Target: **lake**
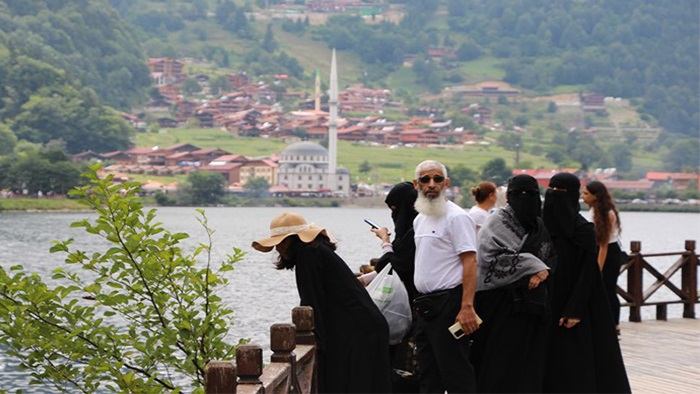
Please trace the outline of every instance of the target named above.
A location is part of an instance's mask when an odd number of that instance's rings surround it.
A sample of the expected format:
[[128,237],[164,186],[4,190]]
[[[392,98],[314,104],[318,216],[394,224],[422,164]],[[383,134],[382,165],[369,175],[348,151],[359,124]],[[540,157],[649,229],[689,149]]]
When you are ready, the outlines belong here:
[[[213,261],[219,261],[235,247],[248,252],[244,259],[235,265],[235,270],[229,274],[230,283],[223,298],[235,311],[235,326],[230,329],[230,341],[236,341],[240,338],[249,338],[265,348],[264,360],[269,360],[269,325],[276,323],[291,322],[291,309],[299,303],[292,270],[279,271],[274,269],[275,253],[262,254],[249,247],[253,239],[269,236],[269,221],[279,213],[290,210],[300,213],[309,221],[328,229],[338,240],[338,253],[354,271],[381,253],[380,242],[362,220],[367,219],[392,228],[389,208],[235,208],[206,208],[210,227],[216,231],[213,236]],[[39,273],[50,284],[50,271],[63,264],[64,255],[48,253],[52,241],[76,238],[73,249],[92,250],[99,244],[94,236],[89,237],[79,229],[69,228],[72,222],[94,216],[89,213],[0,213],[0,264],[5,268],[17,264],[23,265],[27,271]],[[621,212],[623,244],[628,251],[630,241],[642,241],[642,253],[677,252],[683,250],[685,239],[700,240],[700,213]],[[171,232],[186,232],[192,237],[184,242],[185,249],[191,248],[204,239],[205,234],[197,220],[198,215],[193,208],[158,207],[157,219]],[[28,373],[16,370],[16,361],[6,357],[0,352],[0,389],[10,390],[27,389]],[[669,306],[669,318],[681,317],[680,306]],[[654,308],[643,308],[643,319],[654,319]],[[660,261],[661,266],[671,264],[677,257]],[[621,319],[627,321],[628,309],[623,307]],[[49,392],[36,387],[32,387],[31,392]],[[670,299],[660,292],[657,298]],[[645,280],[646,285],[652,282],[650,278]],[[622,275],[620,284],[626,279]],[[658,258],[651,262],[656,265]]]

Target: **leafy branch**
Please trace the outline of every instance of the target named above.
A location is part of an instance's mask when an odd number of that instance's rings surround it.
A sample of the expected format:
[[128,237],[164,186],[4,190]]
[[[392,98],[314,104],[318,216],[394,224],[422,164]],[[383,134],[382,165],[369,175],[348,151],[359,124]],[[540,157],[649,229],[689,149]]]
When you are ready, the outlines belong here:
[[91,251],[72,249],[73,239],[54,243],[50,251],[65,254],[67,267],[55,268],[52,278],[60,284],[50,289],[37,274],[25,273],[23,266],[14,266],[7,271],[0,266],[0,342],[8,354],[18,358],[21,366],[31,372],[31,383],[49,385],[63,392],[94,392],[97,388],[133,392],[190,391],[203,392],[206,363],[211,360],[232,358],[236,347],[247,340],[234,345],[223,341],[232,325],[233,311],[225,306],[217,293],[229,283],[226,274],[245,254],[237,248],[221,262],[212,262],[212,233],[204,211],[198,210],[200,222],[208,239],[189,254],[182,252],[181,243],[189,234],[168,232],[156,219],[155,209],[145,212],[139,197],[140,185],[136,183],[114,184],[111,175],[104,179],[98,177],[99,166],[93,166],[83,175],[89,183],[69,193],[97,214],[97,218],[78,221],[71,226],[85,229],[86,233],[99,238]]

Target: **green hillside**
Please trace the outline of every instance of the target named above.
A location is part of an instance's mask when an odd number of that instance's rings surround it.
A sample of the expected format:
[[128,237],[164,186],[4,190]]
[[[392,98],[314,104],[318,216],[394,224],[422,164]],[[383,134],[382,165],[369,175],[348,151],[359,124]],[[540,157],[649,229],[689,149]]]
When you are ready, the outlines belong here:
[[[66,153],[126,149],[134,133],[118,112],[143,113],[142,103],[157,93],[149,81],[147,57],[193,58],[186,71],[217,76],[244,70],[256,80],[270,81],[280,73],[290,77],[273,87],[277,91],[312,91],[315,70],[320,70],[327,86],[331,47],[337,49],[341,89],[354,84],[390,89],[403,108],[386,109],[385,118],[404,120],[421,105],[445,110],[444,118],[481,134],[490,145],[481,155],[469,148],[459,159],[478,169],[493,157],[503,157],[511,166],[517,151],[521,158],[518,166],[615,167],[628,179],[638,178],[645,170],[696,171],[700,166],[700,52],[699,3],[695,0],[660,1],[632,0],[622,3],[616,0],[571,1],[567,0],[418,0],[364,1],[361,9],[349,7],[343,14],[315,13],[306,8],[308,0],[118,0],[18,1],[0,0],[0,164],[3,174],[13,174],[15,185],[25,184],[23,167],[56,169],[55,161],[67,161]],[[377,153],[355,153],[346,159],[341,151],[341,163],[353,171],[358,157],[373,162],[378,179],[403,177],[401,169],[417,158],[402,149],[396,154],[387,150],[386,157],[405,156],[405,160],[376,161]],[[481,82],[498,83],[521,92],[517,97],[474,98],[452,93]],[[616,98],[605,109],[587,114],[568,104],[589,91]],[[458,111],[475,103],[492,110],[492,125],[482,128]],[[291,100],[282,103],[286,109],[295,109],[299,103]],[[213,98],[200,94],[185,97],[193,101]],[[435,151],[411,150],[428,157]],[[153,118],[147,118],[150,130],[156,130]],[[39,154],[40,164],[31,159]],[[194,142],[204,134],[194,134]]]
[[[696,1],[652,2],[633,0],[627,8],[612,0],[600,0],[584,3],[561,0],[527,0],[483,2],[472,0],[366,2],[387,7],[379,16],[363,18],[350,11],[340,15],[315,14],[305,9],[301,1],[114,1],[110,1],[140,33],[148,56],[182,56],[208,59],[208,70],[198,65],[189,72],[245,71],[264,80],[277,73],[292,73],[281,89],[312,91],[314,70],[320,70],[325,84],[330,66],[330,47],[337,47],[340,87],[358,84],[391,89],[395,99],[411,107],[428,105],[444,109],[450,118],[461,108],[477,102],[491,108],[501,129],[512,133],[516,126],[525,131],[519,135],[523,151],[541,159],[524,161],[528,164],[543,163],[587,167],[616,166],[633,178],[648,169],[697,169],[699,125],[698,93],[698,21],[691,17],[698,8]],[[446,94],[446,88],[489,81],[503,81],[522,92],[521,98],[505,103]],[[624,105],[609,106],[605,113],[581,114],[562,107],[550,112],[548,104],[568,100],[588,91],[622,98]],[[454,57],[432,59],[426,55],[431,47],[454,52]],[[508,150],[508,143],[497,131],[486,134]],[[567,130],[599,130],[590,135],[565,136]],[[685,144],[695,148],[689,152],[682,150]],[[301,68],[302,73],[293,72],[290,66]]]

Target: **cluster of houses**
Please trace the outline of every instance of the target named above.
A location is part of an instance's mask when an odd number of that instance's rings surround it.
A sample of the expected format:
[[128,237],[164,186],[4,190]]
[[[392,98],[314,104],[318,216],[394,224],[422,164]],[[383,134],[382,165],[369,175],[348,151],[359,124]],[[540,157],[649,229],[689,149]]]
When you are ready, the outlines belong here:
[[[301,141],[289,145],[279,154],[256,158],[239,155],[220,149],[203,149],[191,144],[177,144],[162,148],[134,148],[129,150],[104,153],[86,152],[74,155],[73,160],[77,162],[85,161],[106,163],[102,171],[113,174],[115,181],[125,181],[129,179],[129,174],[149,174],[155,177],[182,174],[186,174],[193,171],[201,171],[222,174],[229,192],[244,192],[245,185],[254,178],[263,178],[270,187],[268,191],[276,196],[347,196],[351,194],[350,173],[343,167],[338,167],[333,176],[329,172],[328,166],[329,162],[328,151],[321,145],[313,142]],[[168,192],[177,190],[178,183],[166,184],[155,181],[149,181],[143,185],[144,192]]]
[[[195,119],[199,127],[214,127],[226,130],[235,136],[306,140],[288,146],[282,153],[265,157],[252,158],[219,149],[203,149],[191,144],[178,144],[163,148],[134,148],[130,150],[106,153],[85,152],[75,156],[74,160],[95,160],[105,162],[104,170],[125,178],[130,174],[175,175],[198,171],[221,173],[231,191],[240,191],[252,178],[264,178],[271,187],[270,192],[277,195],[322,195],[351,193],[350,175],[347,169],[340,167],[330,176],[328,152],[317,141],[327,138],[330,120],[328,106],[321,103],[318,80],[315,96],[300,92],[282,92],[272,87],[287,76],[279,74],[273,83],[253,82],[244,72],[226,75],[233,91],[205,102],[185,100],[178,87],[186,79],[185,66],[190,59],[157,58],[148,60],[152,75],[161,96],[152,100],[146,108],[146,113],[164,115],[156,119],[160,128],[179,127]],[[457,127],[445,116],[443,109],[424,107],[411,109],[409,121],[390,121],[382,116],[385,109],[398,106],[388,90],[359,87],[349,87],[338,93],[339,111],[345,114],[360,113],[373,115],[359,117],[345,116],[337,120],[337,139],[390,145],[473,144],[479,140],[473,131]],[[678,174],[649,172],[645,178],[637,181],[617,180],[615,173],[580,174],[603,181],[613,190],[648,191],[662,184],[677,190],[700,186],[699,174]],[[459,94],[487,97],[500,95],[513,96],[521,93],[505,85],[484,83],[462,90]],[[479,124],[490,125],[492,117],[491,109],[475,102],[459,111]],[[583,110],[597,110],[605,106],[602,96],[591,94],[581,96]],[[514,173],[530,173],[545,187],[554,170],[515,170]],[[291,97],[302,99],[297,111],[284,111],[279,101]],[[175,189],[178,185],[165,185],[153,182],[143,186],[147,191]],[[123,114],[137,129],[144,118],[131,114]],[[207,87],[208,75],[196,75],[198,82]]]
[[[328,173],[328,151],[320,144],[308,141],[291,143],[280,153],[262,157],[248,157],[219,149],[203,149],[191,144],[177,144],[162,148],[134,148],[129,150],[106,153],[83,152],[74,156],[74,161],[100,161],[105,163],[104,172],[115,174],[115,181],[128,180],[130,174],[150,174],[154,176],[184,174],[194,171],[203,171],[221,174],[225,180],[229,192],[240,192],[245,190],[245,185],[254,178],[263,178],[269,186],[269,193],[278,196],[369,196],[382,191],[382,185],[374,187],[351,185],[351,175],[345,167],[338,167],[334,176]],[[700,174],[690,173],[647,172],[644,178],[632,181],[618,179],[615,169],[601,170],[585,173],[572,169],[514,169],[513,174],[528,174],[533,176],[542,188],[546,188],[552,175],[561,171],[574,172],[585,181],[594,179],[604,182],[610,190],[649,192],[655,189],[665,188],[681,192],[691,188],[700,189]],[[161,191],[168,192],[177,190],[178,183],[164,184],[157,181],[149,181],[142,186],[145,192]],[[331,182],[335,182],[336,187],[332,188]]]
[[[303,92],[277,92],[266,82],[253,83],[245,73],[227,74],[232,91],[203,103],[184,99],[176,84],[187,78],[183,70],[187,61],[167,58],[149,59],[152,75],[161,96],[152,100],[146,105],[144,116],[149,113],[155,118],[160,128],[180,127],[194,118],[196,126],[204,128],[223,128],[235,136],[275,138],[300,137],[311,140],[319,140],[326,137],[329,124],[328,106],[320,103],[320,93],[313,97]],[[473,131],[454,126],[450,120],[444,120],[442,109],[420,108],[411,111],[412,117],[406,121],[389,121],[382,116],[386,108],[399,107],[399,103],[393,101],[390,90],[351,86],[339,92],[339,113],[377,114],[372,116],[346,117],[337,120],[337,135],[339,140],[376,142],[382,144],[415,144],[474,143],[478,137]],[[491,120],[491,110],[477,103],[462,109],[462,113],[475,119],[477,123],[486,124]],[[290,97],[301,98],[298,111],[284,111],[279,102]],[[134,115],[123,114],[137,128],[145,129],[145,125],[138,123],[143,120]],[[196,76],[206,85],[207,75]],[[277,79],[285,79],[285,75],[277,75]]]

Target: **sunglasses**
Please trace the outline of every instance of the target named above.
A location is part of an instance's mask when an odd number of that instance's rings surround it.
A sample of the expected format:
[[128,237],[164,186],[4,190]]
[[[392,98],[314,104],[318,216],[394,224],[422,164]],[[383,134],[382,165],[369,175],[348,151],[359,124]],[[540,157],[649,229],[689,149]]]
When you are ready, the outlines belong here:
[[421,184],[426,184],[430,183],[431,179],[436,183],[442,183],[445,179],[445,177],[440,175],[436,175],[432,177],[426,175],[426,176],[421,177],[418,179]]

